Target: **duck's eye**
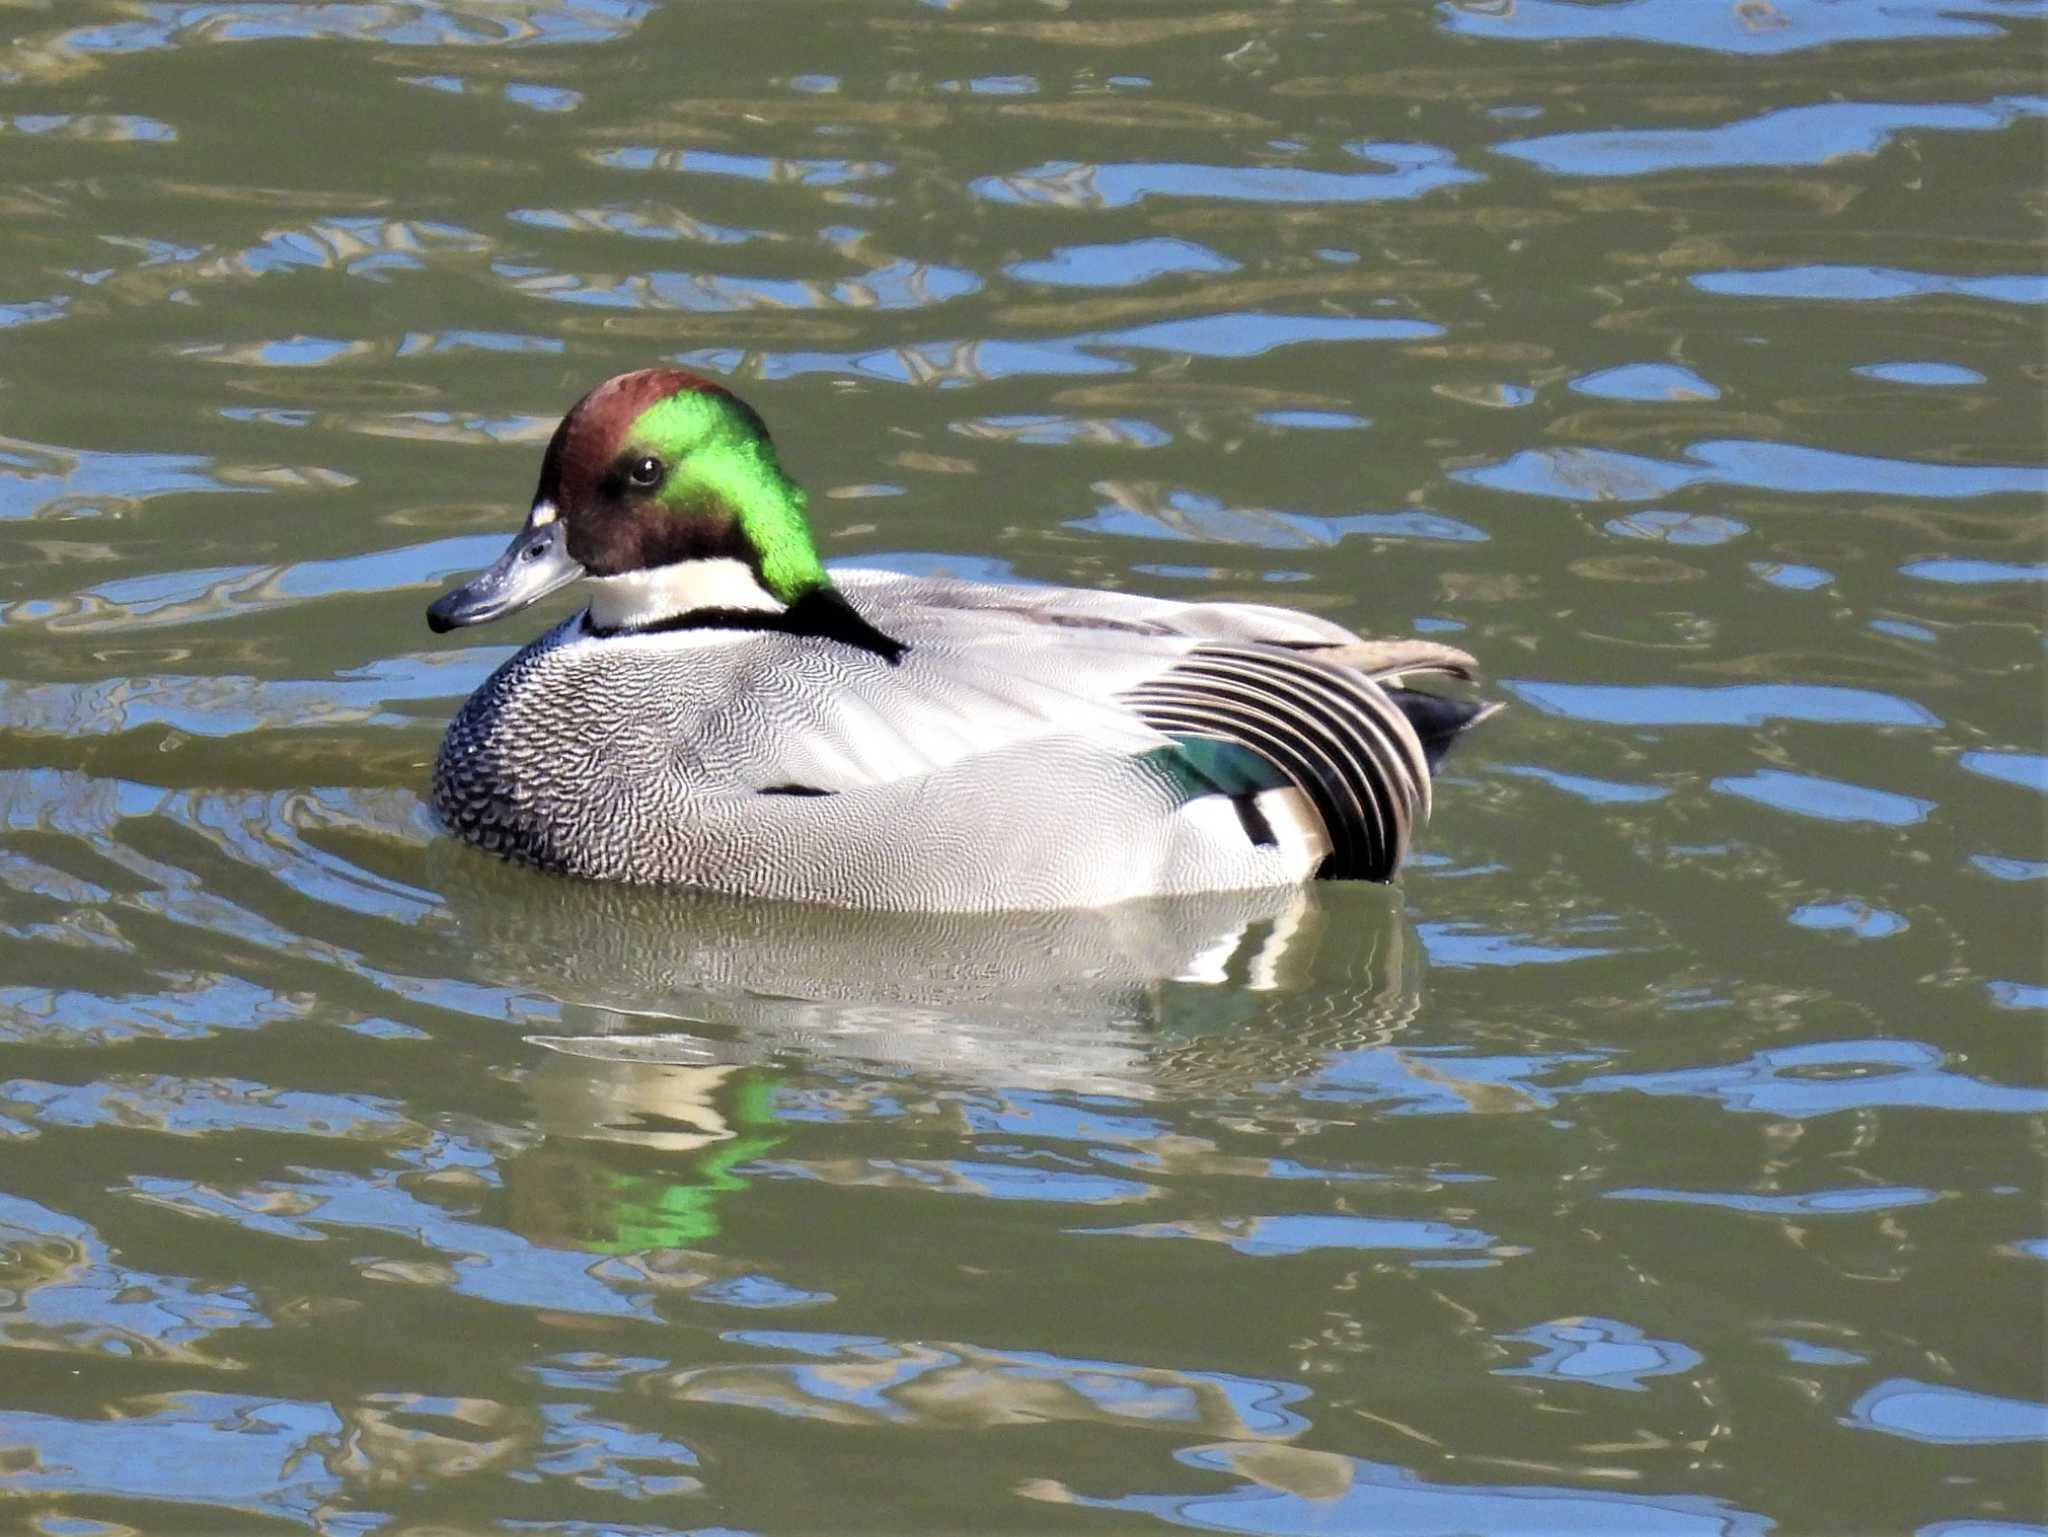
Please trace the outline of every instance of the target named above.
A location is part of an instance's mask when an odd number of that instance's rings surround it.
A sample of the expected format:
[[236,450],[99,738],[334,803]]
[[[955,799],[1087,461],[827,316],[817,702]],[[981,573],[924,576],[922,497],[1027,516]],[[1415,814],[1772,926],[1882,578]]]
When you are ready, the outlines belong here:
[[660,459],[650,456],[639,459],[629,467],[628,476],[631,483],[638,488],[650,489],[660,484],[666,468]]

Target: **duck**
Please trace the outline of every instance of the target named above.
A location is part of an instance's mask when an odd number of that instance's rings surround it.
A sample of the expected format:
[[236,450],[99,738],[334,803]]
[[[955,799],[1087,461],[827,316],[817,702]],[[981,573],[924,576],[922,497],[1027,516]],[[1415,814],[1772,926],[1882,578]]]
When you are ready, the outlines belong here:
[[1182,601],[1123,592],[824,565],[806,517],[806,494],[785,470],[761,415],[723,384],[673,368],[618,374],[583,395],[551,434],[526,520],[496,562],[428,607],[434,633],[501,620],[578,581],[589,601],[508,658],[463,704],[447,728],[432,771],[432,811],[453,836],[510,861],[584,879],[915,913],[1100,909],[1120,902],[1336,880],[1391,881],[1432,806],[1432,775],[1451,743],[1495,706],[1410,685],[1417,678],[1470,682],[1475,659],[1433,639],[1369,639],[1313,614],[1244,601]]

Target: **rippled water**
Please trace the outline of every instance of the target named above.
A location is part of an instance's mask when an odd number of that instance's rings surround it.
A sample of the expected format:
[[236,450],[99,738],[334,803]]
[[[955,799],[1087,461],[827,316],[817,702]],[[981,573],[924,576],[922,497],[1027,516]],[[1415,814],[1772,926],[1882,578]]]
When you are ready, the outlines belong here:
[[[44,1532],[990,1530],[2002,1534],[2044,1531],[2044,889],[2043,20],[2036,0],[1516,0],[1516,4],[704,5],[627,0],[310,4],[20,0],[0,10],[0,1520]],[[1284,601],[1368,629],[1446,634],[1479,655],[1509,708],[1460,749],[1403,883],[1004,921],[882,918],[572,885],[497,867],[436,837],[419,798],[441,722],[534,623],[433,640],[423,602],[503,546],[560,409],[605,374],[666,359],[734,381],[773,423],[830,554],[919,569]]]

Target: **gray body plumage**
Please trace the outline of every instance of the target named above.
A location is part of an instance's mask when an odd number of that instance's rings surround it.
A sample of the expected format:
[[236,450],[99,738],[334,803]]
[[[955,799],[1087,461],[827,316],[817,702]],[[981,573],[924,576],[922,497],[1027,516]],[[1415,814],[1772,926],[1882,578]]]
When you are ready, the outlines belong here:
[[1370,642],[1316,617],[1251,604],[1185,603],[1074,589],[1005,586],[852,570],[834,573],[837,589],[874,627],[907,647],[897,661],[840,640],[777,629],[688,628],[601,635],[578,613],[516,654],[470,698],[447,731],[434,772],[433,804],[452,831],[500,855],[575,875],[877,908],[954,911],[1096,907],[1134,897],[1287,885],[1323,872],[1387,878],[1428,809],[1430,762],[1478,709],[1395,688],[1403,673],[1469,675],[1470,657],[1427,641]]

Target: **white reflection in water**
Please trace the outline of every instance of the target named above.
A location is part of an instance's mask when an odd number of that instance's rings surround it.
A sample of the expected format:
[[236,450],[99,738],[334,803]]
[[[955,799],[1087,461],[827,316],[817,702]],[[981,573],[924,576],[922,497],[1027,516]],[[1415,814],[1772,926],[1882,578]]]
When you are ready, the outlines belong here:
[[1244,1377],[1222,1372],[1141,1366],[952,1342],[898,1341],[870,1336],[739,1329],[724,1336],[732,1342],[807,1358],[788,1363],[746,1362],[698,1367],[646,1378],[647,1390],[692,1402],[762,1409],[775,1414],[834,1423],[943,1430],[1073,1422],[1247,1439],[1290,1438],[1308,1426],[1292,1406],[1307,1398],[1307,1389],[1290,1382]]
[[[453,848],[436,850],[437,875],[464,950],[478,974],[553,997],[602,1028],[581,1038],[548,1038],[555,1051],[620,1065],[760,1061],[782,1050],[1025,1088],[1052,1085],[1151,1094],[1155,1077],[1242,1072],[1246,1083],[1310,1068],[1328,1052],[1395,1034],[1416,1009],[1421,982],[1411,942],[1394,916],[1375,914],[1378,931],[1339,931],[1312,890],[1278,890],[1122,906],[1090,913],[907,916],[550,880]],[[1190,1035],[1212,1018],[1266,1016],[1259,1035]]]

